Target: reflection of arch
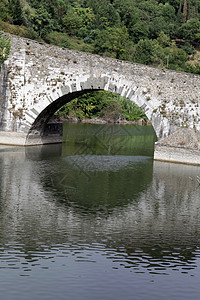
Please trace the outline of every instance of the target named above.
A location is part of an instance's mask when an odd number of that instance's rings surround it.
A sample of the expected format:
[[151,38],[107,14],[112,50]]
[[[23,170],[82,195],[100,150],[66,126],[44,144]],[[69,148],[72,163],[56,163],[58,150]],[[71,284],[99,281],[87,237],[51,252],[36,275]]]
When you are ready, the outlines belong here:
[[29,133],[27,137],[42,136],[44,131],[45,126],[54,113],[65,104],[73,99],[86,93],[93,92],[99,90],[103,90],[115,93],[127,98],[131,100],[143,110],[151,122],[158,137],[170,134],[165,130],[169,130],[169,124],[165,125],[168,119],[163,119],[163,117],[154,110],[152,106],[148,100],[147,94],[151,93],[147,90],[142,90],[136,86],[131,82],[125,84],[119,80],[114,83],[110,78],[106,77],[91,78],[87,78],[84,82],[77,83],[70,86],[63,86],[57,89],[56,95],[52,94],[49,98],[47,94],[43,99],[42,105],[35,105],[36,108],[32,109],[31,112],[26,111],[26,117],[27,121],[25,125],[26,128],[29,128]]
[[[42,184],[44,191],[50,191],[49,182],[51,182],[53,187],[52,192],[56,194],[57,201],[61,203],[65,200],[69,199],[78,207],[78,211],[87,209],[90,212],[95,213],[104,206],[111,211],[118,207],[123,207],[134,201],[137,206],[136,196],[140,193],[144,192],[150,184],[152,180],[153,168],[153,160],[147,157],[137,156],[110,155],[106,156],[90,155],[79,155],[69,156],[61,155],[61,145],[43,146],[26,147],[25,152],[27,158],[31,161],[38,161],[49,158],[62,156],[60,160],[56,160],[56,168],[54,173],[42,172],[40,183]],[[42,167],[38,165],[39,169]]]
[[[171,164],[171,165],[155,162],[148,160],[149,168],[143,167],[140,162],[135,172],[126,168],[122,172],[122,178],[116,174],[114,183],[117,188],[116,192],[117,196],[125,190],[127,194],[123,195],[122,201],[118,201],[118,197],[109,198],[109,204],[105,203],[101,206],[101,202],[93,197],[93,202],[97,201],[97,206],[92,206],[92,199],[83,196],[82,191],[87,192],[85,187],[78,192],[81,197],[73,198],[73,203],[64,189],[66,183],[72,192],[72,182],[75,188],[84,176],[78,177],[74,168],[68,169],[70,160],[60,159],[44,163],[48,157],[44,150],[50,147],[38,147],[40,154],[36,157],[38,153],[28,146],[25,150],[29,160],[24,161],[24,151],[20,147],[18,152],[0,152],[0,164],[2,172],[2,187],[0,191],[2,201],[6,201],[6,205],[2,205],[1,233],[3,242],[14,238],[10,233],[15,231],[15,240],[20,246],[18,250],[29,255],[21,255],[22,259],[27,258],[29,264],[34,250],[34,260],[40,259],[44,244],[44,251],[53,249],[50,256],[54,255],[56,243],[61,245],[66,254],[77,252],[77,241],[81,240],[85,245],[90,246],[94,250],[94,244],[101,246],[107,250],[111,249],[109,257],[116,261],[116,253],[124,254],[124,258],[120,257],[120,263],[124,262],[126,266],[151,268],[158,267],[159,259],[162,267],[163,254],[167,264],[163,267],[171,270],[177,266],[177,259],[182,267],[196,268],[195,258],[199,258],[197,246],[200,235],[200,228],[197,221],[199,217],[199,202],[197,186],[199,182],[188,180],[191,175],[194,180],[199,173],[199,167]],[[135,260],[138,255],[138,249],[142,250],[146,260]],[[107,179],[111,185],[113,181],[111,169],[108,173]],[[89,219],[81,212],[88,209]],[[54,146],[55,154],[59,154],[59,147]],[[16,188],[12,189],[7,182],[12,182]],[[109,209],[107,214],[103,209],[105,205]],[[154,258],[158,259],[156,263],[150,264]],[[12,242],[7,248],[13,250]],[[87,185],[91,188],[91,182],[87,180]],[[80,243],[80,251],[83,251],[83,245]],[[30,240],[24,237],[31,237],[31,249]],[[138,186],[138,178],[142,180]],[[32,184],[24,184],[27,180]],[[133,188],[135,182],[136,195]],[[104,182],[106,178],[100,175]],[[51,176],[54,184],[52,187]],[[64,181],[58,181],[63,177]],[[66,197],[62,197],[64,192]]]

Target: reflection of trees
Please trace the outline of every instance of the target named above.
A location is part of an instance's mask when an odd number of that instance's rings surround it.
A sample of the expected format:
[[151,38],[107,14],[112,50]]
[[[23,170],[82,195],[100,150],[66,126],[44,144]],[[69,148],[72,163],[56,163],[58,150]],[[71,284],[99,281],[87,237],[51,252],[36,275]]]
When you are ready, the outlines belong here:
[[155,133],[152,126],[143,126],[107,124],[87,124],[64,123],[63,126],[63,155],[71,155],[75,154],[79,155],[83,154],[110,155],[138,155],[149,156],[153,157],[153,153],[155,138],[156,140]]
[[[135,199],[137,194],[146,188],[151,181],[152,173],[152,160],[145,159],[136,157],[136,158],[120,156],[77,156],[71,157],[72,156],[61,159],[60,164],[60,172],[51,175],[51,180],[53,183],[55,189],[59,190],[59,193],[62,193],[62,202],[65,194],[67,199],[73,199],[73,204],[79,207],[83,207],[83,210],[96,212],[102,209],[104,212],[117,206],[124,206]],[[46,179],[47,185],[49,181],[48,176]]]
[[[187,268],[195,266],[195,258],[198,254],[198,250],[200,234],[200,221],[199,214],[200,208],[199,197],[199,187],[195,177],[199,174],[199,168],[172,164],[154,162],[152,167],[152,160],[140,160],[136,163],[136,158],[115,156],[116,160],[112,161],[112,157],[104,157],[99,160],[93,156],[89,156],[87,162],[81,157],[63,157],[49,156],[43,149],[37,157],[35,151],[33,160],[29,151],[28,159],[24,160],[24,153],[3,153],[0,157],[1,179],[0,226],[0,243],[4,245],[13,241],[21,246],[21,251],[29,262],[43,256],[52,257],[58,255],[51,251],[52,247],[59,247],[63,253],[67,250],[74,254],[78,250],[83,253],[85,245],[93,250],[93,244],[98,244],[101,251],[114,261],[118,257],[121,264],[127,267],[143,267],[150,270],[157,268],[175,268],[179,265]],[[108,249],[114,249],[111,253]]]

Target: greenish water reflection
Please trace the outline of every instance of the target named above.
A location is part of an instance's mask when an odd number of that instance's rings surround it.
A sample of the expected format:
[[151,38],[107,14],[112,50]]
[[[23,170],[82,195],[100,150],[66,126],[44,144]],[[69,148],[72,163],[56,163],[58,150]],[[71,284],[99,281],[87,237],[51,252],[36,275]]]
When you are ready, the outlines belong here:
[[156,137],[152,126],[119,125],[72,123],[64,123],[62,153],[63,160],[61,168],[65,172],[60,176],[56,177],[52,176],[53,183],[61,189],[80,206],[85,206],[88,208],[100,208],[104,210],[108,209],[117,205],[124,205],[133,200],[135,196],[138,192],[147,187],[152,178],[152,169],[153,163],[152,159],[154,148],[154,144]]
[[152,126],[121,125],[111,124],[112,125],[105,124],[101,124],[67,123],[63,123],[63,155],[82,154],[87,155],[87,154],[104,155],[132,155],[149,156],[153,157],[154,145],[156,138],[155,133]]
[[[137,139],[117,127],[116,140],[107,135],[111,127],[103,126],[102,132],[98,127],[79,124],[68,124],[66,144],[23,148],[12,148],[0,147],[0,273],[1,279],[0,286],[1,300],[49,299],[91,300],[134,299],[156,300],[161,298],[168,299],[198,299],[200,291],[199,284],[200,252],[200,216],[199,185],[196,177],[200,175],[200,167],[154,162],[151,155],[153,143],[147,136],[149,150],[144,150],[145,144],[137,142],[141,139],[140,131],[136,130]],[[131,139],[127,150],[124,144],[128,135]],[[85,128],[94,133],[85,136]],[[121,143],[121,153],[114,152]],[[87,145],[85,155],[82,145]],[[114,153],[108,152],[107,144]],[[140,130],[150,130],[147,126]],[[122,142],[118,141],[121,133]],[[102,148],[104,155],[99,155]],[[100,132],[101,140],[96,134]]]
[[[136,199],[138,193],[146,188],[152,179],[153,162],[152,159],[139,157],[119,156],[93,156],[91,155],[86,157],[80,156],[69,156],[62,159],[58,166],[62,170],[58,176],[58,173],[51,175],[51,180],[55,188],[63,192],[67,198],[72,199],[73,203],[85,209],[92,209],[95,211],[98,209],[106,210],[115,207],[116,205],[123,206]],[[47,178],[47,182],[49,182],[49,178]]]

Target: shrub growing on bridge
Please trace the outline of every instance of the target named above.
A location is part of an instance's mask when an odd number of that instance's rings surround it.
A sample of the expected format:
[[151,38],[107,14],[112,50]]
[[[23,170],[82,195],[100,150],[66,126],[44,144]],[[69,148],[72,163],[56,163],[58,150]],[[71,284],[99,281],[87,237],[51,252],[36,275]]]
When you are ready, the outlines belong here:
[[0,32],[0,63],[2,63],[7,59],[10,52],[10,38],[6,37],[8,36],[3,36]]

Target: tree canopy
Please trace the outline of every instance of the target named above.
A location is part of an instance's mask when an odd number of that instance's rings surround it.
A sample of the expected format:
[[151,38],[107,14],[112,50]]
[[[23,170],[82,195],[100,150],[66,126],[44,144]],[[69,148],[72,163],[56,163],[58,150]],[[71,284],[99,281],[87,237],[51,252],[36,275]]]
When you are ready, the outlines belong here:
[[86,0],[0,0],[0,29],[12,33],[21,35],[30,38],[77,50],[86,51],[102,55],[165,68],[171,68],[177,70],[199,73],[198,61],[191,64],[195,51],[198,51],[200,43],[200,0]]

